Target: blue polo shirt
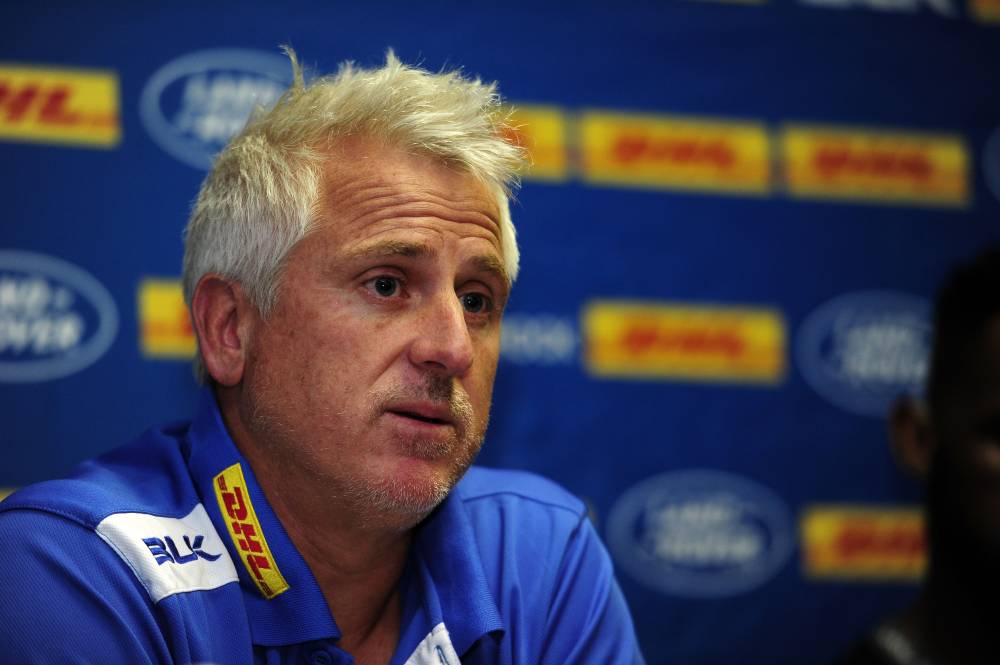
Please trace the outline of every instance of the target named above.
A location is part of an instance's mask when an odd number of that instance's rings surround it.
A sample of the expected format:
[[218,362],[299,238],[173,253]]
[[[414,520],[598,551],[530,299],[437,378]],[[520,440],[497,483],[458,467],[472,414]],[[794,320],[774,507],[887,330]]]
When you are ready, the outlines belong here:
[[[313,576],[264,497],[251,468],[228,436],[211,392],[206,389],[193,422],[151,430],[132,443],[79,466],[70,478],[45,482],[22,489],[0,504],[0,661],[16,663],[351,664],[354,658],[337,646],[341,633]],[[416,530],[407,567],[401,580],[402,622],[392,665],[526,664],[642,664],[632,624],[605,550],[593,530],[580,501],[551,482],[530,474],[472,467],[444,502]]]

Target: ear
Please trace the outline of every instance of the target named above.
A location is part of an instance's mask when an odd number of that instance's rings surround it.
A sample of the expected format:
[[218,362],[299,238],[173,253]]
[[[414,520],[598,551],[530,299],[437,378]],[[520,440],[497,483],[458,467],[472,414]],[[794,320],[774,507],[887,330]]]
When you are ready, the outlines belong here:
[[897,399],[891,407],[888,416],[888,431],[891,450],[898,466],[909,475],[921,480],[926,477],[936,444],[930,426],[928,410],[925,404],[919,399],[907,395]]
[[191,305],[192,319],[204,365],[209,375],[219,384],[226,386],[234,386],[242,380],[250,336],[254,320],[255,310],[244,294],[239,284],[215,274],[210,273],[203,276],[196,286]]

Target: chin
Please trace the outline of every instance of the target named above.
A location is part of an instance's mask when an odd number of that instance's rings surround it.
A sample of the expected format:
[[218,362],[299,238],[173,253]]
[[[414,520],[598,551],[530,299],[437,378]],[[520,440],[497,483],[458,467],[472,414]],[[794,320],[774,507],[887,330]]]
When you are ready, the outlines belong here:
[[398,524],[406,528],[413,526],[421,521],[444,500],[464,472],[464,468],[459,471],[452,469],[444,470],[421,460],[408,460],[403,464],[399,465],[391,472],[370,480],[363,489],[363,496],[358,497],[368,509],[372,519]]
[[435,483],[387,481],[370,488],[368,503],[373,519],[381,521],[384,525],[407,529],[416,525],[424,519],[446,498],[451,489],[451,485]]

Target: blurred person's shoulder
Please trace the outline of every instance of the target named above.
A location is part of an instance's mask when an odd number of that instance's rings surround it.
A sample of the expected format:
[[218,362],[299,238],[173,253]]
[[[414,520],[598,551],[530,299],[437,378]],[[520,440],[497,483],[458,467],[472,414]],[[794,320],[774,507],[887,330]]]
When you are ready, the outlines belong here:
[[892,621],[885,621],[849,648],[833,665],[930,665],[917,654],[910,641]]

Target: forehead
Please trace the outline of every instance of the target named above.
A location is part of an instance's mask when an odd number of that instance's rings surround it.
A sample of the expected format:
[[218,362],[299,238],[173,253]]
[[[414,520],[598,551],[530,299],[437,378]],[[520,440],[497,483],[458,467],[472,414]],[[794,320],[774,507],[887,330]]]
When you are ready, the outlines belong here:
[[414,228],[431,229],[433,221],[438,222],[439,231],[449,230],[462,236],[483,238],[493,244],[499,253],[501,246],[500,212],[497,199],[488,187],[469,174],[449,166],[434,158],[379,144],[361,137],[349,137],[332,147],[323,172],[320,217],[340,229],[344,238],[358,238],[390,231]]

